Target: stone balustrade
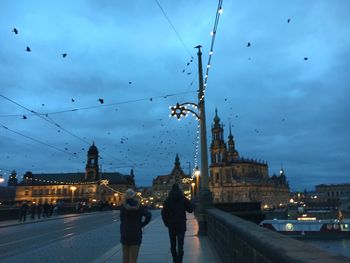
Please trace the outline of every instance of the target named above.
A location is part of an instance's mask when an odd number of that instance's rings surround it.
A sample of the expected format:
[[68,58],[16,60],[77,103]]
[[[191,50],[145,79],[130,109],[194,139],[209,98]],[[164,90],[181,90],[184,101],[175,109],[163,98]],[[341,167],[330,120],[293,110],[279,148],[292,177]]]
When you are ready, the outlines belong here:
[[349,258],[342,256],[338,256],[332,255],[308,244],[261,227],[253,223],[215,208],[207,209],[207,234],[209,239],[221,261],[227,263],[319,263],[338,263],[350,262]]

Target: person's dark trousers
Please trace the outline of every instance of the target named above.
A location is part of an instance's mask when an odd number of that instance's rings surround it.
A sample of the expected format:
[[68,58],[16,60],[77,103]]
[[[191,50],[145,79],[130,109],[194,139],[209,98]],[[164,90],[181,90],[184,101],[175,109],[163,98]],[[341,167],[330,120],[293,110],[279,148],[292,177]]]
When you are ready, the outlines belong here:
[[[184,243],[185,231],[181,231],[179,232],[174,229],[170,228],[169,229],[169,234],[171,246],[171,252],[173,260],[174,263],[182,263],[183,256],[184,254],[183,247]],[[176,246],[177,244],[177,248]]]

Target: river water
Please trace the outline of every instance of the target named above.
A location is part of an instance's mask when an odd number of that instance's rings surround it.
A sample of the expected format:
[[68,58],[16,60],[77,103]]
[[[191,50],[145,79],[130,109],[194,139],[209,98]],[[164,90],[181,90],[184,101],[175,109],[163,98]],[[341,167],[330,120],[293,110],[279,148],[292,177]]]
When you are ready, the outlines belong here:
[[332,254],[340,254],[349,257],[349,263],[350,261],[350,239],[348,239],[326,240],[322,239],[323,240],[302,240],[308,243]]

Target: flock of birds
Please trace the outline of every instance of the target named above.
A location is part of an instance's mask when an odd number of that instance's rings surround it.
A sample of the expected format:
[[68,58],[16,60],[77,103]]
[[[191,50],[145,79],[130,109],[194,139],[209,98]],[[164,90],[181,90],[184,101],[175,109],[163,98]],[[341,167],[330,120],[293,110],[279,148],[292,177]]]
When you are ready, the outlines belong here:
[[[178,138],[182,136],[189,138],[194,134],[193,130],[195,129],[194,122],[190,121],[176,129],[169,129],[169,123],[159,122],[160,128],[161,129],[158,136],[153,135],[151,140],[144,140],[143,148],[148,150],[145,152],[138,152],[138,150],[125,145],[137,145],[134,140],[131,144],[128,136],[121,136],[119,143],[113,143],[114,147],[118,148],[120,156],[124,155],[123,160],[118,159],[118,162],[126,163],[131,160],[135,166],[148,166],[156,160],[168,160],[175,156],[174,148],[179,142]],[[189,75],[193,74],[188,69],[193,61],[193,56],[186,64],[186,66],[181,72]],[[101,144],[101,150],[104,151],[110,146],[110,139]],[[67,141],[63,150],[67,151],[71,150]],[[105,102],[104,98],[99,98],[97,100],[100,104],[104,104]],[[20,31],[16,28],[13,28],[12,32],[17,35]],[[61,53],[62,58],[66,59],[69,53]],[[197,138],[192,138],[191,144],[195,146]],[[86,147],[80,147],[82,154],[86,153]],[[113,167],[115,162],[106,162],[106,165]],[[28,45],[25,50],[27,52],[32,52],[31,48]],[[249,48],[252,46],[252,42],[247,42],[246,47]],[[261,131],[257,129],[253,129],[256,134],[260,133]],[[136,160],[141,160],[137,158],[142,158],[142,161],[136,164]],[[71,102],[73,103],[77,100],[71,97]],[[21,119],[27,119],[27,115],[23,115]],[[141,124],[142,129],[145,129],[146,124]],[[74,151],[72,155],[78,155],[78,151]],[[109,136],[113,134],[110,131],[106,133]],[[233,117],[232,108],[231,106],[231,113],[230,117]],[[287,23],[291,22],[291,18],[288,18]],[[233,116],[238,119],[238,113]],[[100,159],[108,159],[108,157],[103,158],[101,155]],[[227,102],[229,98],[225,98],[224,101]],[[304,60],[308,60],[308,57],[304,57]],[[127,84],[132,85],[131,80]],[[284,122],[286,119],[284,118],[280,121]],[[169,165],[169,169],[171,169],[171,162]],[[169,133],[174,136],[169,137]],[[150,98],[150,102],[154,99]],[[55,156],[54,152],[51,156]],[[191,85],[194,84],[192,80]],[[84,163],[85,159],[81,162]],[[45,104],[41,105],[45,107]],[[155,155],[159,155],[156,158]]]

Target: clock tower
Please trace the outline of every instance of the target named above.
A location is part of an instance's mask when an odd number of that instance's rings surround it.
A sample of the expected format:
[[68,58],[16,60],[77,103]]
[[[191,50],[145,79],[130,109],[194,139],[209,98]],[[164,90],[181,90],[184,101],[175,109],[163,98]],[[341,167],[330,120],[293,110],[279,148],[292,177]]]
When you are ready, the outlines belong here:
[[94,141],[92,145],[90,148],[89,148],[87,156],[87,160],[85,176],[85,180],[88,181],[95,181],[99,180],[99,174],[98,155],[98,150],[94,143]]

